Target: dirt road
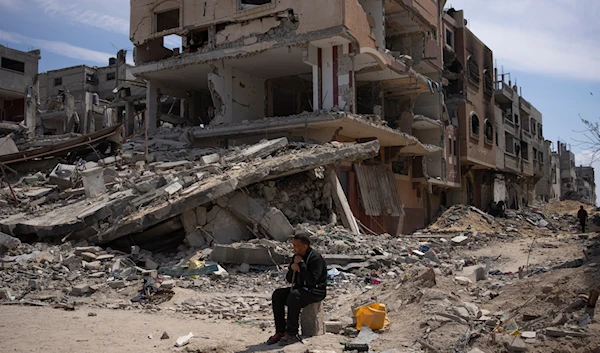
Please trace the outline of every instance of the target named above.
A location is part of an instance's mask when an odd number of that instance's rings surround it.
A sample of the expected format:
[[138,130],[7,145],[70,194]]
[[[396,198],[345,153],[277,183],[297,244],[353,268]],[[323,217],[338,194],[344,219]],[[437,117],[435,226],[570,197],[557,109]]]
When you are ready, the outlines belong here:
[[[206,318],[160,313],[146,313],[135,311],[79,309],[75,311],[66,311],[48,308],[13,306],[1,306],[0,311],[0,351],[17,353],[30,352],[58,353],[97,352],[110,353],[169,352],[182,349],[173,348],[177,337],[193,332],[195,336],[185,350],[192,351],[200,350],[205,351],[212,350],[232,352],[279,352],[281,347],[261,344],[269,337],[270,331],[222,320],[218,321]],[[324,349],[339,348],[338,339],[331,334],[317,339],[307,339],[304,346],[300,344],[286,348],[286,352],[295,353],[303,352],[309,347],[318,347]],[[164,340],[159,339],[165,330],[171,338]],[[87,316],[91,311],[98,316]]]

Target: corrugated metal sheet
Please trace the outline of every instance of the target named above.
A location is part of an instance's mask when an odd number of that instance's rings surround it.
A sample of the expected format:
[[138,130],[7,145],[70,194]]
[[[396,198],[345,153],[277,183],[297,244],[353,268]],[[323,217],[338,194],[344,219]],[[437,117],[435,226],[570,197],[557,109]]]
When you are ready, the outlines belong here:
[[393,172],[383,166],[374,166],[354,165],[359,186],[361,198],[365,210],[365,214],[369,216],[392,216],[397,217],[405,215],[397,188],[395,178]]

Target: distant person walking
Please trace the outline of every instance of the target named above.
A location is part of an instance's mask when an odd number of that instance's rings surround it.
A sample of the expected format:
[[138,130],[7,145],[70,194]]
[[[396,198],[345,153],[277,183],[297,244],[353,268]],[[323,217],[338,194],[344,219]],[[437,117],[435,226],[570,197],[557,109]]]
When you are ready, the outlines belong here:
[[588,213],[587,212],[582,205],[579,210],[577,216],[580,222],[582,233],[584,233],[586,232],[585,228],[586,226],[586,222],[588,217]]

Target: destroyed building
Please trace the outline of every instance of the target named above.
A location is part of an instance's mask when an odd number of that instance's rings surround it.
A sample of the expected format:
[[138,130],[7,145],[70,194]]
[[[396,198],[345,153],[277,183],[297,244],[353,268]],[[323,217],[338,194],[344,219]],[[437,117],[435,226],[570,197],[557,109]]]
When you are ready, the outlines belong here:
[[[227,146],[256,141],[264,137],[286,137],[293,141],[342,142],[378,140],[382,147],[378,158],[358,165],[343,164],[337,170],[355,215],[371,229],[392,234],[407,233],[422,227],[435,217],[441,206],[450,206],[454,200],[452,193],[460,184],[460,172],[457,155],[447,148],[449,139],[456,141],[458,122],[451,123],[444,105],[440,27],[443,2],[415,1],[409,4],[399,1],[346,0],[333,2],[298,1],[207,1],[204,7],[193,6],[191,1],[131,1],[131,37],[135,46],[133,74],[148,81],[146,121],[150,130],[164,123],[195,126],[192,135],[197,144]],[[383,211],[369,207],[366,182],[378,175],[378,168],[385,172],[390,183],[379,183],[383,193],[397,194],[402,203]],[[164,46],[165,36],[180,36],[182,46],[171,51]],[[177,97],[180,104],[164,103],[166,97]]]
[[499,197],[495,196],[496,202],[500,199],[504,199],[509,207],[516,208],[524,207],[535,199],[536,186],[544,175],[544,159],[548,152],[545,148],[543,133],[542,114],[518,92],[519,88],[510,81],[506,82],[505,75],[499,74],[495,83],[496,115],[498,123],[497,130],[498,145],[503,147],[498,149],[498,166],[505,180],[506,189],[503,196],[501,190]]
[[554,186],[555,191],[559,193],[560,200],[575,200],[591,204],[596,204],[596,192],[595,175],[594,168],[590,166],[582,166],[576,167],[576,155],[571,151],[570,146],[563,142],[557,141],[557,152],[553,154],[553,163],[555,163],[559,172],[559,177]]
[[[269,216],[277,229],[304,222],[340,224],[354,232],[365,231],[394,235],[409,234],[434,222],[442,210],[456,204],[471,204],[487,210],[501,200],[515,209],[533,200],[535,181],[543,172],[541,115],[511,87],[511,97],[502,94],[503,80],[494,80],[493,53],[466,27],[462,11],[444,10],[444,2],[348,0],[327,3],[321,10],[314,1],[206,2],[206,8],[193,7],[186,1],[131,1],[131,36],[136,67],[126,65],[124,50],[105,68],[77,67],[46,73],[40,85],[49,106],[40,112],[45,132],[52,134],[79,132],[83,134],[29,145],[36,148],[1,158],[0,162],[17,170],[47,170],[45,177],[26,179],[32,183],[6,192],[20,208],[1,221],[0,229],[12,235],[80,239],[106,243],[126,237],[153,239],[164,233],[196,245],[212,243],[216,234],[235,234],[227,243],[266,233],[273,227],[230,207],[228,198],[251,198],[257,214]],[[505,114],[511,108],[527,118],[527,126],[508,129],[525,153],[507,152]],[[166,49],[167,37],[179,36],[181,48]],[[271,160],[286,161],[291,158],[288,165],[274,168]],[[512,170],[504,159],[515,158]]]
[[141,81],[137,81],[131,72],[132,66],[126,63],[126,51],[122,50],[117,53],[117,57],[109,59],[108,66],[102,67],[92,67],[85,65],[70,67],[46,72],[39,75],[40,118],[45,135],[59,135],[71,132],[84,133],[91,133],[127,120],[125,117],[130,117],[145,108],[145,84]]
[[561,199],[568,195],[575,193],[577,190],[576,180],[577,180],[576,168],[575,155],[570,149],[567,144],[559,141],[558,144],[558,153],[560,165],[561,194]]
[[557,175],[560,175],[559,162],[556,154],[552,149],[552,142],[548,140],[545,140],[541,151],[540,160],[542,164],[543,174],[541,178],[538,182],[535,187],[536,188],[535,193],[536,197],[544,201],[548,202],[551,200],[560,200],[560,193],[559,184],[557,179]]
[[594,168],[590,166],[585,166],[581,165],[578,167],[576,167],[577,185],[577,189],[578,193],[584,197],[584,201],[596,205],[596,192],[595,175]]
[[535,185],[543,175],[544,159],[542,124],[542,114],[519,94],[518,87],[506,82],[504,73],[499,75],[493,64],[493,52],[467,28],[464,12],[449,8],[443,14],[445,34],[444,53],[445,77],[449,82],[446,99],[451,120],[459,120],[460,132],[460,143],[458,147],[460,151],[463,179],[460,202],[487,209],[502,201],[507,207],[518,208],[527,204],[535,198]]
[[37,101],[38,69],[38,65],[40,58],[40,50],[35,50],[24,52],[0,45],[0,122],[19,123],[23,122],[28,128],[30,132],[34,132],[35,128]]

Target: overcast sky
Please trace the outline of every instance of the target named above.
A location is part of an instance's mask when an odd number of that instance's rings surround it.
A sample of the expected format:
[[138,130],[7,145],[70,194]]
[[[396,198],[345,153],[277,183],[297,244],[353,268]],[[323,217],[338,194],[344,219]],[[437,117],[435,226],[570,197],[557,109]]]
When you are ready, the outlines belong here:
[[[457,0],[448,2],[447,6],[465,10],[468,27],[492,50],[500,72],[502,67],[522,89],[524,97],[542,112],[544,121],[544,136],[555,143],[559,139],[571,144],[579,158],[577,164],[589,163],[582,147],[576,144],[583,126],[579,120],[579,115],[589,120],[598,121],[600,117],[600,32],[600,0]],[[129,39],[129,0],[0,0],[0,44],[23,50],[42,49],[41,71],[83,64],[103,66],[108,64],[108,59],[120,49],[128,49],[131,62],[132,45]],[[600,188],[600,167],[597,173],[597,183]]]

